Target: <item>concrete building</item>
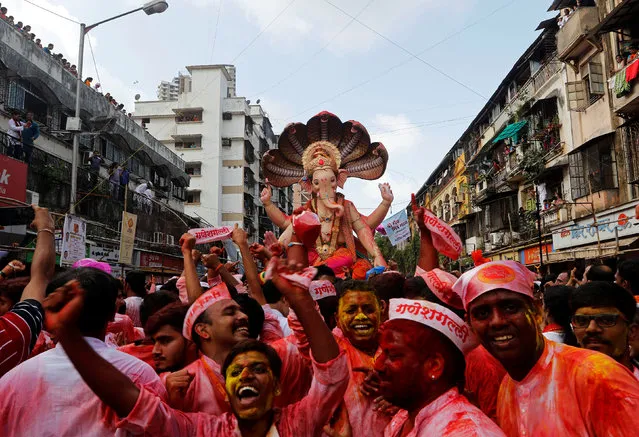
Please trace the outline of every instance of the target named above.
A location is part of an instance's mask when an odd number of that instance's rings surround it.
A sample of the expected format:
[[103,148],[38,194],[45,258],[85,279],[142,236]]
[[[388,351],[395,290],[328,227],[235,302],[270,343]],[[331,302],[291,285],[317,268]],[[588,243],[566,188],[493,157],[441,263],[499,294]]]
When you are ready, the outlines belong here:
[[[557,12],[558,16],[543,22],[537,28],[541,33],[515,64],[487,103],[419,191],[418,199],[454,227],[466,243],[466,252],[481,248],[490,259],[514,259],[530,266],[548,265],[554,272],[582,266],[591,259],[622,258],[636,252],[639,230],[634,210],[639,201],[639,145],[639,93],[636,86],[639,61],[631,59],[619,65],[614,58],[619,53],[625,59],[639,39],[637,0],[615,0],[607,2],[586,2],[559,23],[559,12],[574,4],[566,0],[555,0],[549,10]],[[460,267],[469,267],[470,261],[467,257]],[[462,159],[464,169],[458,171]]]
[[177,100],[179,91],[180,78],[175,76],[171,82],[165,81],[161,81],[157,88],[157,98],[160,100]]
[[[252,242],[261,239],[266,230],[273,230],[273,226],[266,216],[259,199],[262,179],[261,168],[261,157],[265,151],[275,146],[277,140],[269,120],[260,105],[252,104],[243,97],[236,96],[236,76],[235,67],[230,65],[198,65],[187,67],[189,74],[179,77],[179,90],[177,99],[164,101],[136,101],[134,119],[145,127],[150,134],[157,138],[186,161],[186,171],[191,177],[191,183],[186,195],[185,212],[195,217],[200,217],[212,225],[221,226],[239,223],[248,231]],[[287,214],[292,212],[292,189],[275,190],[273,199]]]
[[[160,257],[160,261],[153,264],[159,273],[179,273],[180,258],[170,256],[181,253],[176,244],[182,232],[198,223],[183,213],[185,194],[189,181],[183,160],[106,100],[103,95],[87,86],[81,87],[81,136],[76,214],[88,222],[87,235],[92,253],[113,253],[119,246],[119,227],[124,207],[124,191],[119,199],[112,195],[107,168],[112,162],[126,165],[130,172],[127,197],[127,210],[138,215],[134,267],[151,267],[140,261],[151,255]],[[69,210],[72,154],[72,132],[66,131],[66,120],[74,114],[77,79],[57,61],[4,21],[0,20],[0,147],[0,154],[7,155],[12,144],[6,132],[12,112],[17,111],[23,116],[28,112],[33,112],[35,121],[39,124],[41,135],[35,142],[32,159],[27,168],[26,203],[35,203],[48,208],[59,218]],[[134,190],[141,182],[152,181],[155,201],[151,205],[141,204],[134,196]],[[90,174],[87,161],[90,151],[100,151],[104,159],[98,175]],[[2,155],[3,162],[19,162]],[[12,242],[28,244],[24,237]],[[163,269],[165,259],[172,267]]]

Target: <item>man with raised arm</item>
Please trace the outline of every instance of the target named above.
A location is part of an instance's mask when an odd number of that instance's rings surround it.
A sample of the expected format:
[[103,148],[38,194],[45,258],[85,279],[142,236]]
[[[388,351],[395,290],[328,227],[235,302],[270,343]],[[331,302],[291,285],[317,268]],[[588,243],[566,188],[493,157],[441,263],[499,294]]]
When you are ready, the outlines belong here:
[[[55,267],[54,226],[53,220],[47,209],[34,206],[35,217],[30,226],[37,231],[37,240],[31,268],[30,280],[23,292],[20,301],[8,312],[0,317],[0,377],[17,365],[28,358],[42,328],[43,314],[41,303],[44,299],[47,285],[53,276]],[[8,266],[12,266],[11,262]]]
[[176,436],[263,437],[276,435],[290,437],[318,435],[341,400],[348,383],[347,362],[318,312],[314,308],[313,300],[307,290],[297,287],[281,276],[291,270],[273,258],[271,265],[277,286],[287,297],[309,337],[313,357],[314,379],[310,391],[301,401],[276,412],[273,408],[274,398],[283,390],[291,389],[280,384],[278,376],[280,363],[277,355],[268,345],[251,340],[237,344],[226,357],[222,368],[226,378],[224,388],[233,412],[216,415],[201,413],[183,413],[169,407],[159,398],[145,389],[139,388],[113,366],[93,351],[75,327],[75,322],[81,313],[85,292],[76,281],[68,283],[50,296],[45,304],[47,326],[58,334],[61,344],[85,382],[112,411],[107,411],[102,420],[134,434],[147,434],[157,436]]

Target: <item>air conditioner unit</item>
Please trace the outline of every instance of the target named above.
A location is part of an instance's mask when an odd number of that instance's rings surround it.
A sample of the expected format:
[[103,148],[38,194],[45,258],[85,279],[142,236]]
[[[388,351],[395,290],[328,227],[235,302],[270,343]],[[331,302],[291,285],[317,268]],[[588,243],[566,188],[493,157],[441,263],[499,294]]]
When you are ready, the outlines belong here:
[[161,232],[154,232],[153,237],[153,243],[159,244],[163,244],[164,242],[164,234]]
[[39,193],[33,191],[27,190],[26,191],[26,198],[25,203],[38,206],[39,204]]
[[222,141],[222,146],[225,147],[231,147],[231,139],[227,138],[223,138]]
[[174,245],[175,243],[174,239],[175,240],[173,235],[167,235],[166,237],[166,241],[167,245]]
[[68,117],[66,123],[66,130],[68,131],[77,132],[81,131],[81,119],[78,117]]
[[491,245],[496,247],[500,246],[504,244],[504,234],[499,232],[497,233],[491,233],[490,236],[490,243]]

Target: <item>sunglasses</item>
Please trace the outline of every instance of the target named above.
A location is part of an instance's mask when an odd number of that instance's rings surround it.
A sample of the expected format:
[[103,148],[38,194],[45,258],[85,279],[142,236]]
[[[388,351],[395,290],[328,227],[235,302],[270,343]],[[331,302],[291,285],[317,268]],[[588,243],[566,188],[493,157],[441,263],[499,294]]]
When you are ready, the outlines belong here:
[[604,314],[588,315],[572,315],[571,323],[574,328],[581,328],[579,329],[587,328],[590,324],[593,319],[600,328],[607,328],[615,326],[618,323],[619,319],[626,321],[626,320],[621,314],[611,313],[602,313]]

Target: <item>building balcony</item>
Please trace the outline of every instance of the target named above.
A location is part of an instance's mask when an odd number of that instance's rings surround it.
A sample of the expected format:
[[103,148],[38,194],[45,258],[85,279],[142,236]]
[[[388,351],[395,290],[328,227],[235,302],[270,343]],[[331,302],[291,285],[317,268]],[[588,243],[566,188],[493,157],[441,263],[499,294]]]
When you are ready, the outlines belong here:
[[599,21],[598,8],[594,6],[592,7],[581,7],[576,9],[557,34],[557,46],[559,59],[564,62],[578,59],[588,51],[592,47],[592,43],[588,41],[588,33],[598,25]]
[[542,226],[545,231],[548,232],[550,228],[566,222],[572,219],[571,209],[566,205],[557,205],[550,208],[546,210],[541,211]]
[[615,88],[612,93],[613,98],[612,101],[614,111],[620,115],[627,115],[639,113],[639,81],[636,77],[632,78],[634,76],[638,75],[632,71],[637,71],[637,67],[639,66],[639,61],[635,61],[619,72],[610,79],[614,84],[617,83],[617,74],[624,77],[618,81],[623,84],[628,72],[631,79],[623,89],[616,87]]

